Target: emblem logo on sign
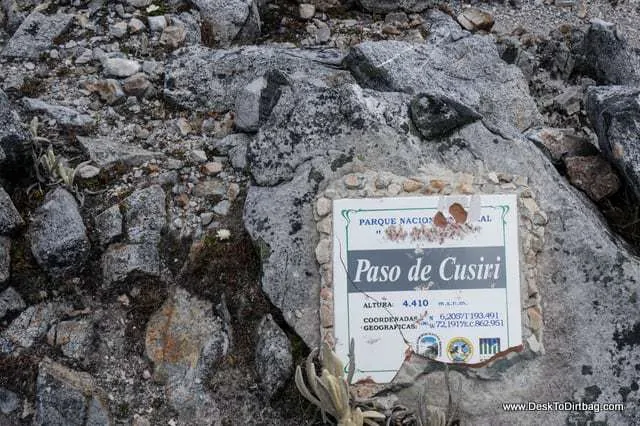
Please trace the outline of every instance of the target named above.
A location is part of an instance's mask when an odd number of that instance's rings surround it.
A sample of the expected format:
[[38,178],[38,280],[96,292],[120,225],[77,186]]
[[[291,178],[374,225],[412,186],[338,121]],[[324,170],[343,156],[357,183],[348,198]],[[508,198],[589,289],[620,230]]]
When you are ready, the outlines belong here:
[[481,357],[490,357],[500,352],[500,338],[479,338],[479,353]]
[[417,345],[417,354],[430,358],[437,358],[441,353],[441,342],[437,335],[427,333],[422,335],[418,338]]
[[447,354],[452,361],[457,362],[464,362],[468,360],[472,356],[473,352],[473,346],[470,340],[466,338],[462,337],[457,337],[450,340],[447,346]]

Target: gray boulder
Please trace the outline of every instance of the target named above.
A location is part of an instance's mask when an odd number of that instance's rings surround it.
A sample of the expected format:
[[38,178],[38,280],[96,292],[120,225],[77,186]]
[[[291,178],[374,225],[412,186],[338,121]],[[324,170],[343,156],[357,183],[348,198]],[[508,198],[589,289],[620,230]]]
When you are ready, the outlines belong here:
[[0,235],[7,235],[12,233],[25,224],[23,220],[13,203],[11,199],[2,186],[0,186]]
[[445,136],[454,130],[481,118],[479,114],[467,107],[453,100],[443,96],[434,96],[427,94],[420,94],[411,101],[410,110],[413,123],[425,139],[430,139]]
[[435,0],[358,0],[358,3],[365,9],[370,12],[379,13],[386,13],[395,11],[416,12],[422,12],[436,4]]
[[242,89],[238,95],[235,104],[235,124],[237,129],[244,132],[256,132],[259,128],[268,118],[273,108],[277,103],[281,94],[280,86],[287,84],[287,80],[285,76],[279,72],[275,71],[267,74],[266,77],[260,77],[254,80]]
[[23,348],[30,348],[41,338],[45,335],[51,324],[57,321],[61,316],[65,310],[66,306],[49,303],[42,303],[34,306],[31,306],[22,312],[0,335],[3,338],[9,341],[13,346]]
[[0,157],[4,156],[1,172],[9,172],[14,169],[23,167],[31,158],[31,138],[27,131],[23,129],[18,116],[11,108],[6,94],[0,89],[0,149],[3,153]]
[[102,274],[104,283],[107,287],[114,283],[125,281],[131,278],[135,278],[140,276],[159,277],[160,273],[160,260],[158,250],[156,246],[152,244],[111,244],[102,256]]
[[599,19],[593,19],[581,42],[573,47],[572,52],[575,58],[575,64],[576,71],[593,78],[600,84],[635,84],[640,83],[640,56],[630,48],[626,39],[617,29],[616,24],[603,21]]
[[105,246],[111,243],[123,234],[123,219],[122,214],[118,205],[114,205],[96,216],[95,219],[95,228],[98,238],[99,243],[103,246]]
[[68,127],[86,128],[92,126],[96,123],[91,116],[87,114],[83,114],[71,108],[62,106],[49,104],[39,99],[23,98],[22,102],[29,111],[41,112],[45,113],[57,121],[61,126]]
[[214,50],[199,46],[191,46],[175,51],[165,67],[165,86],[164,93],[168,100],[183,108],[198,111],[217,111],[222,112],[234,109],[237,97],[241,90],[256,78],[266,75],[269,71],[276,70],[288,76],[291,80],[300,79],[310,80],[316,84],[326,86],[330,83],[323,79],[334,74],[336,66],[341,63],[343,56],[339,51],[334,49],[310,51],[259,46],[246,46],[225,50]]
[[250,41],[260,34],[260,18],[257,0],[190,0],[200,12],[202,22],[201,24],[202,42],[209,46],[216,46],[227,47],[232,43],[240,41]]
[[414,44],[398,41],[364,42],[351,50],[345,62],[361,86],[381,91],[402,92],[410,94],[426,93],[448,97],[459,103],[477,111],[490,126],[495,126],[499,123],[507,124],[506,128],[524,130],[540,122],[540,116],[535,104],[528,94],[528,87],[519,69],[496,59],[498,55],[496,45],[489,36],[466,36],[455,41],[435,37],[439,35],[435,31],[426,44]]
[[9,312],[17,312],[22,310],[26,308],[26,304],[20,295],[13,287],[9,287],[0,293],[0,320]]
[[110,139],[104,138],[97,138],[77,136],[78,141],[91,160],[102,169],[109,169],[120,163],[129,166],[138,166],[145,162],[155,158],[162,158],[162,154],[146,150],[133,145],[126,145]]
[[261,381],[262,386],[268,397],[272,396],[282,387],[292,374],[293,370],[293,357],[291,351],[291,345],[285,333],[273,320],[270,314],[262,319],[258,328],[258,342],[256,346],[256,370]]
[[40,55],[52,48],[56,38],[63,34],[71,24],[75,15],[67,14],[45,15],[38,12],[33,12],[25,19],[1,52],[0,55],[6,57],[18,58],[39,59]]
[[[0,236],[0,284],[1,284],[8,280],[10,276],[10,256],[11,240],[6,237]],[[2,299],[0,294],[0,319],[3,315],[2,310]]]
[[105,392],[98,388],[93,378],[87,373],[72,370],[47,358],[40,362],[36,386],[35,414],[33,424],[37,426],[52,425],[85,426],[108,426],[113,424],[108,409],[108,400]]
[[18,395],[11,391],[3,387],[0,387],[0,413],[5,414],[9,414],[14,411],[18,409],[20,402]]
[[64,275],[77,272],[82,269],[90,251],[90,244],[82,218],[80,214],[77,202],[73,196],[66,190],[62,188],[57,188],[45,196],[45,202],[35,212],[29,228],[29,235],[31,243],[31,250],[36,260],[41,267],[53,275]]
[[215,315],[212,304],[194,297],[184,289],[176,288],[161,308],[152,316],[147,325],[145,343],[147,357],[154,363],[154,378],[165,385],[165,392],[170,405],[179,412],[181,416],[189,424],[200,425],[216,423],[219,416],[219,411],[214,400],[209,394],[203,384],[207,376],[229,349],[230,339],[222,320]]
[[161,236],[161,232],[166,223],[166,197],[163,189],[158,185],[154,185],[147,188],[138,190],[125,199],[123,204],[124,208],[124,220],[126,233],[129,241],[134,243],[155,244],[159,242]]
[[47,334],[47,340],[50,345],[59,347],[64,355],[71,358],[82,360],[89,351],[94,335],[93,323],[88,320],[80,320],[76,321],[62,321],[50,328]]
[[635,193],[640,198],[640,88],[624,86],[593,86],[588,89],[587,94],[586,109],[590,120],[597,135],[600,148],[604,154],[618,169],[626,179],[629,186]]

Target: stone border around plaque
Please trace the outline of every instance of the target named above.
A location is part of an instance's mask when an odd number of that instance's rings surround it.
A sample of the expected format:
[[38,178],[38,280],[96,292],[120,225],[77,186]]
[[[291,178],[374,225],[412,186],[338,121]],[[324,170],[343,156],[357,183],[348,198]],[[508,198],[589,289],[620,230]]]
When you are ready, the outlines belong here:
[[[321,339],[331,347],[335,347],[334,326],[333,257],[332,212],[333,200],[388,197],[459,196],[516,194],[518,202],[518,220],[519,240],[522,346],[515,351],[508,347],[489,361],[489,365],[502,357],[511,359],[518,357],[530,358],[544,353],[543,340],[543,315],[541,305],[541,295],[538,288],[539,274],[537,267],[537,257],[544,245],[545,226],[548,221],[546,214],[538,207],[526,177],[494,172],[472,174],[455,172],[438,166],[424,166],[418,175],[407,177],[387,172],[370,170],[356,164],[345,166],[341,177],[328,183],[325,189],[319,193],[315,203],[314,214],[319,239],[315,253],[320,268],[321,282],[319,315],[321,328]],[[356,369],[358,365],[358,354],[356,353]]]

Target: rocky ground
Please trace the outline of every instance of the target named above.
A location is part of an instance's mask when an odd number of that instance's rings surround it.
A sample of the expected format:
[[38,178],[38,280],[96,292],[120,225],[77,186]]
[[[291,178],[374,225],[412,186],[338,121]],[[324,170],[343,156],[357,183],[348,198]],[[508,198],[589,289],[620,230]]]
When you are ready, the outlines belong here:
[[[544,225],[526,217],[534,239],[527,243],[537,247],[523,305],[524,324],[535,332],[522,355],[473,374],[463,369],[454,373],[463,386],[456,420],[463,424],[540,424],[532,414],[502,412],[495,401],[562,400],[627,403],[624,413],[568,412],[547,413],[544,421],[631,425],[639,421],[640,321],[638,306],[640,227],[640,70],[639,1],[519,0],[508,2],[351,1],[319,0],[312,4],[281,0],[59,1],[1,0],[0,5],[0,424],[76,425],[307,425],[323,423],[320,412],[297,391],[292,375],[332,322],[323,314],[330,280],[316,247],[326,236],[315,199],[346,179],[388,171],[416,183],[404,192],[458,190],[428,183],[459,173],[484,177],[468,182],[471,191],[527,190],[545,213]],[[406,369],[392,388],[379,391],[376,408],[398,424],[415,424],[417,385],[430,384],[429,404],[446,408],[449,396],[439,370]],[[390,190],[391,184],[371,189],[356,182],[346,187],[359,197]],[[424,99],[451,106],[444,114]]]

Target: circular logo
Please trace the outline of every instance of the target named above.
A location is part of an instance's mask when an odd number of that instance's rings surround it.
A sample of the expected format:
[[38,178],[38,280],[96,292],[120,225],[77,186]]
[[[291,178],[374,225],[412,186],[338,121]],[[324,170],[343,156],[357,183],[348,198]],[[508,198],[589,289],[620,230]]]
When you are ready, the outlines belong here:
[[452,361],[457,362],[464,362],[468,360],[472,356],[473,352],[473,346],[470,340],[466,338],[462,337],[457,337],[450,340],[447,346],[447,354]]
[[428,333],[426,333],[419,336],[417,343],[417,353],[422,356],[435,359],[441,354],[441,342],[438,336]]

